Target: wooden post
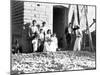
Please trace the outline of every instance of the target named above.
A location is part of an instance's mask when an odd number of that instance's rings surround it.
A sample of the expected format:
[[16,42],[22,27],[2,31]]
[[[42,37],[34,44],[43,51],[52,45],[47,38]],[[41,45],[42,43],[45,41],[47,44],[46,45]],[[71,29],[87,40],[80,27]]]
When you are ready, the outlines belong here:
[[87,6],[84,7],[86,8],[85,11],[86,23],[87,30],[89,38],[89,49],[90,51],[94,51],[94,48],[92,43],[92,39],[91,32],[90,33],[89,28],[87,16],[88,10]]

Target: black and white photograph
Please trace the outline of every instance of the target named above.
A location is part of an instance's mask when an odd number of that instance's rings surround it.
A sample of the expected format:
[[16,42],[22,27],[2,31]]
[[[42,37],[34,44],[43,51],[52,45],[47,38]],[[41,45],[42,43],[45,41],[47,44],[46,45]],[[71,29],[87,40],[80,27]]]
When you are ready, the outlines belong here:
[[43,73],[62,72],[75,71],[92,70],[96,70],[96,5],[75,4],[64,3],[46,2],[33,1],[15,0],[10,0],[10,9],[11,23],[10,27],[11,27],[10,33],[11,39],[11,44],[10,61],[11,59],[10,67],[11,75],[30,74]]

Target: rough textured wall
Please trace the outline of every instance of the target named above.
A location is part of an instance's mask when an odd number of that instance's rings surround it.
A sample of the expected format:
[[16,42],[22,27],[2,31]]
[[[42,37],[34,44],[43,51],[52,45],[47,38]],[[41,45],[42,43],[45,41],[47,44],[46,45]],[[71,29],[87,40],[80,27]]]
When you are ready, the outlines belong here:
[[20,32],[22,32],[23,18],[23,17],[24,3],[21,1],[11,1],[11,32],[12,38],[12,42],[13,44],[16,39],[20,40],[21,38],[22,33]]
[[52,25],[53,17],[52,19],[53,15],[53,6],[49,4],[43,3],[27,2],[24,2],[24,23],[30,22],[31,24],[32,20],[36,19],[34,20],[38,21],[36,22],[41,25],[44,20],[46,23],[46,27],[51,29],[52,31]]

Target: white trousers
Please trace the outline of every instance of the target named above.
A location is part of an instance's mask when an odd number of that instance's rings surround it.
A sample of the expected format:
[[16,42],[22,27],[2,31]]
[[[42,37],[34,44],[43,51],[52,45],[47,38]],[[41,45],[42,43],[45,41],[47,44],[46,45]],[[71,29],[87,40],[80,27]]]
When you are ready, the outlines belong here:
[[73,50],[76,51],[80,51],[81,49],[82,37],[77,37],[75,41],[74,48]]
[[33,48],[34,51],[37,51],[38,44],[38,40],[37,39],[33,39],[35,40],[32,40]]

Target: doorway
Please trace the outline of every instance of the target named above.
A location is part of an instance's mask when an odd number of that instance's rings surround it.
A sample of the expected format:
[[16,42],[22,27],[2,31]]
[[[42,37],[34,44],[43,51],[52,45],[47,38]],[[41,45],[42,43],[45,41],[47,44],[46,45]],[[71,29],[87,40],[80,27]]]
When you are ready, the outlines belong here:
[[68,8],[63,6],[57,5],[58,6],[54,6],[53,9],[53,32],[56,33],[58,40],[58,47],[61,48],[65,48],[66,46],[65,32],[65,27],[68,26]]

